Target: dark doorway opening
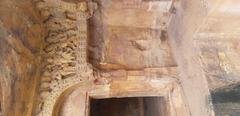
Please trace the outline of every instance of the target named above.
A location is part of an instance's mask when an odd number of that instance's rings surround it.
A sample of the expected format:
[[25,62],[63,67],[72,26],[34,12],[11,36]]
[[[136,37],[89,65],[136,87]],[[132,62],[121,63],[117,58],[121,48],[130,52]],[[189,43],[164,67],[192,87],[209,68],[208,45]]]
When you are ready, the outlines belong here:
[[162,97],[131,97],[127,98],[119,98],[99,99],[91,99],[90,104],[90,116],[167,116],[167,108],[165,99]]
[[2,90],[1,81],[0,83],[0,116],[3,116],[2,107],[2,101],[3,97]]
[[1,100],[0,102],[0,116],[3,116],[2,111],[1,104]]

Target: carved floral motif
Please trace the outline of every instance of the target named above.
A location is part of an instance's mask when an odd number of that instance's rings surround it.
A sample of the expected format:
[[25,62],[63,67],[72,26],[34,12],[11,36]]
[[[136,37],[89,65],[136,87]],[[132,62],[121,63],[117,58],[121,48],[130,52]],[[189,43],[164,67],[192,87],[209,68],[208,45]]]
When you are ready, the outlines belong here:
[[89,9],[87,2],[71,3],[66,2],[62,1],[50,0],[40,0],[36,1],[36,5],[45,20],[45,25],[48,31],[48,35],[45,39],[45,45],[43,51],[43,58],[42,73],[40,89],[40,99],[39,110],[37,115],[42,116],[51,116],[55,103],[58,98],[65,90],[74,85],[82,81],[87,79],[92,75],[92,71],[89,64],[87,62],[87,49],[86,51],[87,43],[87,19],[93,14],[93,10]]

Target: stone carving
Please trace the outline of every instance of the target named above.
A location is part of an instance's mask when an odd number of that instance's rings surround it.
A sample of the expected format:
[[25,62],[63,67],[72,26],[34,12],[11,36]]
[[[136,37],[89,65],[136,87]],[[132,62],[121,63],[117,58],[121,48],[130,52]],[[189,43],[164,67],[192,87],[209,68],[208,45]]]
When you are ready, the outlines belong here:
[[[54,112],[54,108],[56,103],[60,96],[66,92],[70,88],[84,81],[84,83],[90,80],[96,85],[107,85],[116,77],[115,79],[126,79],[129,75],[129,77],[134,78],[150,77],[152,78],[159,77],[159,73],[164,70],[162,69],[157,70],[153,69],[145,69],[146,67],[140,68],[142,71],[138,70],[137,72],[132,71],[128,72],[126,70],[122,70],[105,72],[95,69],[95,72],[93,74],[93,68],[87,61],[87,33],[87,19],[92,16],[93,12],[97,8],[95,3],[89,1],[75,2],[71,1],[67,2],[67,0],[63,1],[55,0],[40,0],[36,1],[36,5],[43,17],[44,21],[48,34],[48,35],[45,39],[45,44],[42,51],[43,51],[42,56],[43,56],[42,73],[40,89],[40,96],[39,109],[37,112],[37,116],[52,116]],[[151,50],[154,46],[158,49],[159,44],[151,44],[154,42],[161,43],[160,39],[152,39],[159,37],[161,33],[161,28],[154,30],[149,31],[147,27],[152,25],[145,25],[144,29],[138,30],[134,28],[137,34],[140,31],[144,37],[138,36],[136,40],[136,36],[130,36],[134,39],[129,42],[125,40],[126,44],[130,43],[130,48],[138,49],[139,53],[145,52]],[[151,54],[147,54],[148,52],[143,54],[147,56],[146,60],[147,68],[152,67],[152,64],[157,64],[151,61],[159,58]],[[151,41],[148,41],[149,35],[153,36],[155,37],[150,37]],[[118,38],[119,42],[123,42],[122,38]],[[123,33],[131,34],[128,32],[122,31]],[[138,64],[143,64],[143,62],[139,62]],[[146,75],[142,75],[145,71]],[[152,20],[148,21],[151,22]]]
[[67,89],[73,85],[78,83],[91,77],[92,73],[91,67],[87,62],[87,49],[86,51],[87,43],[87,20],[93,13],[93,9],[90,9],[91,6],[94,6],[94,4],[85,1],[77,3],[73,3],[69,2],[54,0],[39,0],[41,1],[36,1],[36,5],[45,20],[45,24],[49,35],[45,39],[45,45],[43,51],[43,58],[42,73],[40,89],[40,99],[39,110],[37,115],[42,116],[51,116],[54,105],[59,96]]

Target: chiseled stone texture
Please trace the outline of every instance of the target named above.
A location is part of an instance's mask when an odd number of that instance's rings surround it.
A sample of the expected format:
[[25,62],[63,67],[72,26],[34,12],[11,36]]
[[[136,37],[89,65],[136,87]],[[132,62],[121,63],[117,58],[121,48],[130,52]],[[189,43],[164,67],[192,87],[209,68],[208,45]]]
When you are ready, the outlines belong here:
[[[76,105],[74,108],[67,108],[65,114],[79,112],[78,107],[86,107],[86,104],[76,104],[86,100],[75,96],[71,96],[67,98],[62,98],[71,89],[79,84],[83,84],[85,88],[77,88],[80,89],[91,89],[92,95],[104,95],[113,94],[118,96],[127,96],[135,91],[140,91],[145,94],[149,91],[141,91],[145,89],[139,81],[148,85],[147,81],[158,80],[157,86],[161,86],[160,82],[165,82],[161,78],[168,79],[172,77],[176,79],[180,82],[182,88],[178,87],[177,91],[181,93],[183,88],[184,102],[192,116],[214,116],[213,107],[216,115],[238,115],[239,111],[239,102],[234,96],[239,94],[239,89],[231,88],[239,84],[240,80],[240,43],[239,39],[240,25],[240,20],[239,0],[126,0],[92,0],[85,0],[54,0],[0,0],[0,102],[4,115],[9,116],[29,116],[34,115],[35,109],[37,114],[44,116],[58,115],[54,108],[60,104],[65,100],[69,100],[66,107]],[[181,107],[182,103],[179,95],[174,104],[179,107],[178,112],[183,111]],[[85,93],[79,93],[75,91],[77,96],[86,97]],[[214,101],[224,95],[223,101]],[[83,101],[74,102],[71,97],[78,99]],[[213,103],[214,107],[212,106],[211,95],[213,96]],[[103,85],[102,89],[95,89]],[[110,87],[108,83],[112,83]],[[39,91],[39,95],[35,93]]]
[[34,106],[37,90],[36,88],[39,83],[39,63],[40,59],[39,54],[43,39],[45,35],[45,29],[41,23],[41,19],[30,0],[18,1],[20,0],[1,0],[0,3],[0,83],[2,90],[1,103],[3,112],[3,116],[31,116],[34,110]]
[[72,1],[66,1],[48,0],[46,1],[36,0],[35,3],[36,6],[44,18],[44,24],[48,33],[44,40],[44,46],[42,50],[42,56],[43,58],[41,68],[41,79],[39,101],[37,107],[36,115],[41,116],[51,116],[55,113],[54,107],[57,102],[58,98],[68,89],[77,84],[83,80],[86,80],[90,77],[92,77],[92,70],[90,66],[87,61],[87,19],[91,16],[93,12],[91,11],[94,6],[91,2],[82,1],[76,3]]
[[94,15],[90,20],[90,26],[89,24],[90,31],[89,50],[90,62],[99,68],[108,70],[111,69],[136,69],[164,67],[168,67],[177,66],[173,58],[168,42],[166,34],[166,28],[168,24],[170,15],[169,10],[171,5],[171,1],[151,1],[129,0],[108,0],[104,1],[98,0],[99,8]]
[[199,51],[204,70],[208,78],[208,82],[210,87],[212,90],[240,82],[240,76],[239,78],[240,70],[240,64],[239,60],[240,56],[238,52],[238,47],[237,49],[238,43],[239,43],[237,39],[217,38],[201,38],[198,40],[196,40],[197,45],[201,46],[200,47],[200,51]]
[[202,67],[204,71],[208,81],[208,85],[211,91],[212,101],[213,99],[213,104],[216,116],[227,116],[225,115],[234,116],[238,116],[240,113],[239,96],[240,89],[239,91],[240,73],[240,61],[239,63],[240,55],[239,49],[240,41],[239,37],[240,27],[240,21],[239,23],[240,15],[239,6],[240,1],[236,0],[226,0],[228,1],[220,0],[212,0],[211,4],[210,11],[207,17],[196,33],[194,39],[194,44],[198,50],[197,52],[200,58],[200,62],[202,63]]
[[171,21],[168,30],[169,37],[171,47],[175,58],[178,65],[178,69],[180,73],[179,75],[179,79],[183,88],[186,100],[186,105],[187,103],[192,116],[214,116],[214,114],[211,102],[209,99],[210,94],[207,80],[204,72],[202,68],[202,64],[199,62],[200,60],[196,50],[197,49],[194,43],[193,38],[194,40],[194,35],[198,29],[203,23],[209,11],[208,6],[208,0],[181,0],[175,4],[175,14],[171,17]]
[[[196,47],[199,47],[199,56],[201,57],[201,61],[203,65],[203,68],[208,78],[209,85],[212,90],[240,82],[240,64],[239,60],[240,56],[240,45],[239,34],[240,30],[239,26],[240,26],[239,20],[240,16],[236,14],[232,14],[232,6],[236,3],[230,2],[231,0],[226,3],[222,3],[218,6],[221,8],[215,8],[216,11],[212,11],[209,15],[204,24],[200,28],[196,34],[194,38],[195,43]],[[222,9],[223,6],[227,8]],[[226,12],[230,12],[227,15]]]

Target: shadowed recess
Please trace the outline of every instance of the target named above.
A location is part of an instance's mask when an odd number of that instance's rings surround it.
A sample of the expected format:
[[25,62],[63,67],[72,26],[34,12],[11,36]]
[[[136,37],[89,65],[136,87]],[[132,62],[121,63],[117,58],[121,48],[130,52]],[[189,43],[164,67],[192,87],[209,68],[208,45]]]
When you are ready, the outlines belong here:
[[165,98],[159,97],[134,97],[130,98],[120,98],[100,99],[92,99],[91,101],[90,112],[90,116],[167,116],[166,113],[167,113],[166,106],[164,99]]

